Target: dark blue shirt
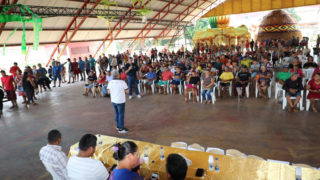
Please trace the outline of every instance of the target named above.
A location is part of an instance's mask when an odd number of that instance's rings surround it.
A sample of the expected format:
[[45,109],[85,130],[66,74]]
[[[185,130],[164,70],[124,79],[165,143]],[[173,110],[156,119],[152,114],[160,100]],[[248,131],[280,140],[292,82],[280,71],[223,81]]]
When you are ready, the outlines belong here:
[[112,174],[110,176],[109,180],[142,180],[144,179],[135,172],[133,172],[127,169],[114,169]]
[[[132,63],[132,68],[127,74],[127,76],[136,77],[136,73],[139,69],[139,68],[136,63]],[[127,71],[129,69],[130,65],[128,62],[125,66],[125,71]]]
[[152,73],[148,72],[146,75],[146,78],[150,80],[155,78],[157,76],[156,72],[153,71]]
[[39,68],[37,71],[37,73],[40,73],[40,77],[45,77],[47,73],[47,70],[44,68]]

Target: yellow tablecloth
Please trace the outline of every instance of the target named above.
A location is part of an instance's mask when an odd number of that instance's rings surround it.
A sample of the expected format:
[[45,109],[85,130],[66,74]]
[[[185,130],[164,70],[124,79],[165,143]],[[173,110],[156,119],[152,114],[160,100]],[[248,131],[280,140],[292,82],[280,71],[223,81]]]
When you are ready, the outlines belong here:
[[[203,152],[192,151],[164,146],[154,144],[135,140],[131,140],[138,145],[141,159],[146,152],[149,157],[149,162],[144,162],[141,166],[141,172],[143,176],[147,176],[153,173],[159,174],[159,180],[166,179],[165,161],[160,161],[160,147],[164,147],[165,157],[172,153],[179,153],[192,161],[192,165],[188,167],[187,179],[203,179],[226,180],[295,180],[295,167],[282,164],[247,158],[240,158]],[[108,167],[118,163],[112,158],[113,150],[112,145],[118,142],[123,142],[129,140],[109,136],[97,135],[98,141],[95,153],[92,158],[100,160]],[[320,179],[320,171],[307,168],[302,168],[302,180],[316,180]],[[213,155],[215,160],[216,156],[219,160],[220,172],[209,171],[209,165],[208,161],[209,155]],[[69,156],[77,155],[78,151],[78,142],[70,147]],[[195,175],[197,168],[202,168],[206,171],[204,177],[200,178],[195,177]],[[98,143],[102,141],[102,145]]]

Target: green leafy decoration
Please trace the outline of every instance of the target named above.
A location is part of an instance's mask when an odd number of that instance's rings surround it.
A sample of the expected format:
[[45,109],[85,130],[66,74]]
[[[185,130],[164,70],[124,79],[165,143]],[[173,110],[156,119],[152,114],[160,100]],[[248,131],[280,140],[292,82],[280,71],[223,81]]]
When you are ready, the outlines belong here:
[[[15,22],[21,22],[23,27],[23,29],[21,47],[22,54],[26,54],[27,49],[26,44],[26,38],[25,23],[33,23],[34,36],[33,47],[34,50],[37,50],[39,46],[39,32],[42,31],[42,24],[43,20],[36,14],[31,11],[28,6],[19,4],[15,4],[13,5],[8,5],[0,6],[1,7],[3,7],[3,11],[0,15],[0,23]],[[21,10],[21,14],[6,14],[6,12],[15,7],[19,7]],[[17,28],[15,28],[13,32],[9,35],[4,43],[3,48],[3,53],[5,56],[5,48],[7,40],[16,32]],[[31,17],[26,15],[28,14],[32,16]]]

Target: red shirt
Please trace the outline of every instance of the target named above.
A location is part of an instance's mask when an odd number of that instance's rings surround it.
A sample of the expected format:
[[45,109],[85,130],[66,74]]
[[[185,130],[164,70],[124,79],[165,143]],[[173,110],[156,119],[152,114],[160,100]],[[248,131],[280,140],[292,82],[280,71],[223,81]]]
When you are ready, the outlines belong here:
[[126,80],[127,78],[127,77],[126,73],[121,73],[120,76],[121,81],[122,80]]
[[13,90],[14,88],[14,84],[13,86],[14,81],[13,76],[10,76],[6,75],[8,76],[3,76],[1,79],[1,81],[4,85],[5,86],[5,90],[10,91],[8,90]]
[[165,71],[163,72],[162,73],[162,80],[165,81],[166,81],[170,80],[173,75],[174,74],[170,71]]
[[100,75],[99,78],[102,78],[97,82],[100,84],[104,83],[106,81],[106,77],[102,77],[102,75]]
[[9,72],[15,77],[16,75],[16,71],[21,69],[17,66],[13,66],[11,67]]

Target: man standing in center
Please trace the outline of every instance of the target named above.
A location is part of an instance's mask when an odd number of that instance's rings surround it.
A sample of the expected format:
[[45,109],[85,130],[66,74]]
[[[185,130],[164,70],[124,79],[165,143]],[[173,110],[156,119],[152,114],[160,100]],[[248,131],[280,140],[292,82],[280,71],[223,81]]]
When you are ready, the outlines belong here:
[[132,86],[134,86],[136,96],[138,97],[136,98],[141,98],[141,97],[139,93],[138,86],[138,82],[137,73],[139,70],[139,68],[137,64],[133,62],[133,61],[132,57],[130,57],[127,64],[125,66],[125,72],[127,75],[129,91],[129,99],[132,99]]
[[129,131],[124,126],[125,103],[126,99],[125,98],[125,93],[129,93],[128,87],[124,80],[120,80],[118,71],[114,70],[112,73],[113,80],[110,81],[107,88],[108,92],[109,93],[111,98],[111,102],[114,108],[115,114],[115,119],[117,126],[118,133],[126,133]]

